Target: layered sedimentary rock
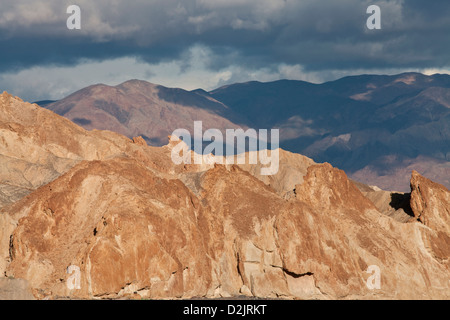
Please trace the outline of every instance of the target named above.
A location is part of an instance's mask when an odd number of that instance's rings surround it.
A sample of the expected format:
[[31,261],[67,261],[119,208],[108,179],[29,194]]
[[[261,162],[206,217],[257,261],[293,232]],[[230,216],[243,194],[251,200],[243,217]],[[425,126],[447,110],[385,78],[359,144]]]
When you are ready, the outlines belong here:
[[[411,202],[412,216],[406,221],[392,218],[362,192],[342,171],[327,164],[316,164],[310,159],[280,150],[280,167],[277,175],[266,177],[258,174],[261,165],[174,165],[170,158],[173,143],[161,148],[149,147],[139,138],[131,140],[111,132],[86,131],[52,113],[4,94],[1,101],[2,114],[13,107],[24,116],[31,112],[44,112],[49,121],[57,125],[55,138],[45,140],[39,137],[50,134],[37,128],[28,137],[25,130],[18,130],[14,143],[20,151],[37,145],[43,156],[62,149],[59,158],[72,160],[52,176],[46,176],[33,186],[26,195],[10,200],[0,212],[0,264],[2,276],[27,280],[35,298],[113,298],[122,296],[150,298],[229,297],[241,295],[271,298],[276,297],[305,299],[384,298],[449,298],[449,191],[413,172]],[[15,149],[4,147],[12,135],[8,125],[30,127],[35,119],[15,117],[3,124],[1,151],[13,158]],[[370,266],[377,266],[380,272],[380,288],[368,286],[371,274],[366,272]],[[35,165],[25,152],[16,157]],[[79,280],[79,287],[69,285],[75,275]],[[20,179],[4,174],[1,179]]]

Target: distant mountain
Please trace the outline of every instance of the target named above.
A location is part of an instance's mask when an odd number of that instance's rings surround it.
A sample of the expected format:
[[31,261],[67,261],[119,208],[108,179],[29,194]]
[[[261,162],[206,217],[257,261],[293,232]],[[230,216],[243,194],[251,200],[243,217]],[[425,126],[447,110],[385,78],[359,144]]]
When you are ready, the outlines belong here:
[[63,99],[53,103],[40,105],[65,117],[88,130],[95,129],[115,131],[129,137],[141,136],[150,144],[160,146],[167,144],[167,138],[175,129],[184,128],[193,133],[193,122],[201,119],[205,128],[216,128],[220,130],[239,127],[238,118],[233,111],[223,104],[204,94],[201,90],[192,92],[174,88],[168,88],[138,80],[131,80],[116,86],[109,86],[101,84],[90,86],[78,91]]
[[96,85],[85,88],[57,102],[40,105],[68,118],[87,129],[108,129],[131,137],[141,135],[150,144],[160,146],[166,143],[167,137],[174,129],[185,128],[193,132],[193,120],[203,120],[204,128],[217,128],[221,130],[239,127],[261,129],[280,128],[280,146],[284,149],[311,157],[317,162],[326,162],[345,170],[353,179],[385,189],[401,191],[409,190],[410,173],[413,168],[427,177],[450,187],[450,76],[438,74],[429,76],[418,73],[404,73],[397,75],[368,75],[352,76],[320,84],[315,84],[302,81],[283,80],[264,83],[254,81],[224,86],[210,92],[200,89],[189,91],[165,87],[138,80],[131,80],[116,86]]
[[285,80],[266,83],[252,82],[224,86],[210,92],[211,97],[224,103],[246,120],[250,126],[280,128],[281,147],[291,151],[301,153],[319,162],[328,162],[347,171],[351,177],[370,184],[376,184],[385,189],[408,190],[409,175],[403,168],[415,168],[423,174],[450,187],[450,76],[437,74],[432,76],[427,76],[417,73],[405,73],[392,76],[365,75],[348,77],[321,84],[313,84],[301,81],[289,81]]

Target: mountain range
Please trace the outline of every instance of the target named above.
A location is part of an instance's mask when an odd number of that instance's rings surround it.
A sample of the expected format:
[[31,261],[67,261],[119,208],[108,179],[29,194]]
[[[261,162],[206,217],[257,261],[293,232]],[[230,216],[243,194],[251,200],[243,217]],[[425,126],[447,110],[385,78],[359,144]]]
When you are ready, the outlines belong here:
[[163,146],[173,130],[183,127],[193,133],[193,121],[203,120],[203,128],[216,128],[222,131],[228,128],[280,129],[280,146],[284,149],[305,155],[319,162],[328,162],[346,171],[353,179],[388,190],[408,191],[410,170],[417,170],[426,177],[450,187],[450,76],[439,74],[428,76],[418,73],[405,73],[391,76],[377,75],[352,76],[320,84],[315,84],[302,81],[284,80],[264,83],[251,82],[228,85],[208,92],[201,89],[190,91],[165,87],[138,80],[131,80],[117,86],[95,85],[80,90],[59,101],[45,101],[39,104],[65,117],[89,130],[96,129],[116,131],[129,137],[142,136],[150,145]]

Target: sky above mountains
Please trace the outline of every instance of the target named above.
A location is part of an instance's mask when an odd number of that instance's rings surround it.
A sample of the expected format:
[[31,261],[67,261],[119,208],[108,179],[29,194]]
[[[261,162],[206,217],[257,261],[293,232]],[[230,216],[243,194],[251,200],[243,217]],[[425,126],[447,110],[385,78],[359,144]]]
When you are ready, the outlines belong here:
[[[0,14],[0,88],[30,101],[45,99],[59,99],[83,87],[96,83],[115,85],[129,79],[137,78],[171,87],[213,89],[226,84],[252,80],[265,81],[288,79],[322,82],[348,75],[365,73],[392,74],[408,71],[416,71],[428,74],[437,73],[450,73],[450,2],[446,0],[425,1],[421,0],[341,0],[155,0],[115,1],[99,0],[2,0]],[[381,10],[381,30],[369,30],[366,26],[368,5],[378,5]],[[66,12],[68,5],[77,4],[81,10],[81,30],[69,30],[65,24],[70,15]]]

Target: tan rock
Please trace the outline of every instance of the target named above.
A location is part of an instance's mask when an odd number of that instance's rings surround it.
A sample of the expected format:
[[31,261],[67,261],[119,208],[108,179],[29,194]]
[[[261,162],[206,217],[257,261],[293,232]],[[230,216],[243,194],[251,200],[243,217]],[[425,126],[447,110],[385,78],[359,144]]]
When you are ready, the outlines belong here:
[[[312,166],[308,170],[304,183],[296,188],[297,202],[292,200],[290,209],[277,217],[276,226],[278,244],[286,271],[296,277],[313,276],[315,287],[322,293],[322,297],[337,298],[373,297],[396,298],[430,298],[438,296],[448,297],[449,293],[448,269],[442,262],[430,256],[423,244],[430,232],[417,223],[407,224],[399,222],[378,212],[372,203],[348,180],[342,171],[325,164]],[[371,290],[365,285],[368,277],[366,272],[369,265],[379,266],[381,273],[381,290]],[[304,287],[295,292],[301,293]],[[313,292],[311,287],[309,293]]]
[[143,146],[147,146],[147,144],[145,140],[140,136],[136,137],[133,137],[133,143]]
[[442,231],[450,235],[450,192],[445,187],[426,178],[420,175],[417,171],[413,171],[411,179],[411,207],[417,219],[427,226],[437,231]]
[[4,278],[0,278],[0,300],[36,300],[32,294],[27,280],[22,279]]
[[[32,206],[32,213],[20,220],[19,226],[13,234],[12,251],[13,260],[9,266],[8,274],[29,279],[32,288],[46,288],[46,292],[62,296],[68,295],[96,297],[116,294],[129,284],[134,283],[138,291],[148,287],[150,297],[180,297],[193,291],[197,292],[206,291],[208,275],[200,276],[209,263],[207,259],[195,258],[196,251],[204,258],[204,244],[195,223],[197,213],[193,205],[192,194],[178,181],[162,181],[134,161],[118,159],[104,162],[83,162],[57,180],[38,190],[30,197],[19,203],[25,208]],[[69,291],[66,285],[67,278],[66,269],[71,265],[79,266],[81,273],[81,291]]]
[[450,267],[450,192],[445,187],[422,176],[417,172],[413,170],[411,180],[411,207],[417,220],[421,222],[432,230],[426,233],[424,239],[424,245],[433,257]]
[[[2,190],[12,181],[17,188],[4,191],[6,201],[0,214],[0,265],[3,276],[27,279],[35,298],[168,298],[253,296],[305,299],[429,299],[450,297],[449,270],[448,190],[413,173],[411,203],[415,216],[423,221],[407,223],[380,211],[386,195],[382,195],[378,206],[361,192],[343,171],[326,164],[315,164],[308,158],[280,151],[280,169],[278,174],[268,178],[258,175],[258,166],[209,164],[205,165],[174,165],[170,158],[171,145],[162,148],[150,147],[108,131],[86,131],[50,112],[3,94],[0,98],[0,123],[3,127],[0,137],[0,150],[6,170],[0,171]],[[368,288],[370,265],[380,269],[381,288]],[[40,118],[45,129],[33,123]],[[56,133],[50,132],[52,122]],[[27,196],[21,193],[27,187]]]

